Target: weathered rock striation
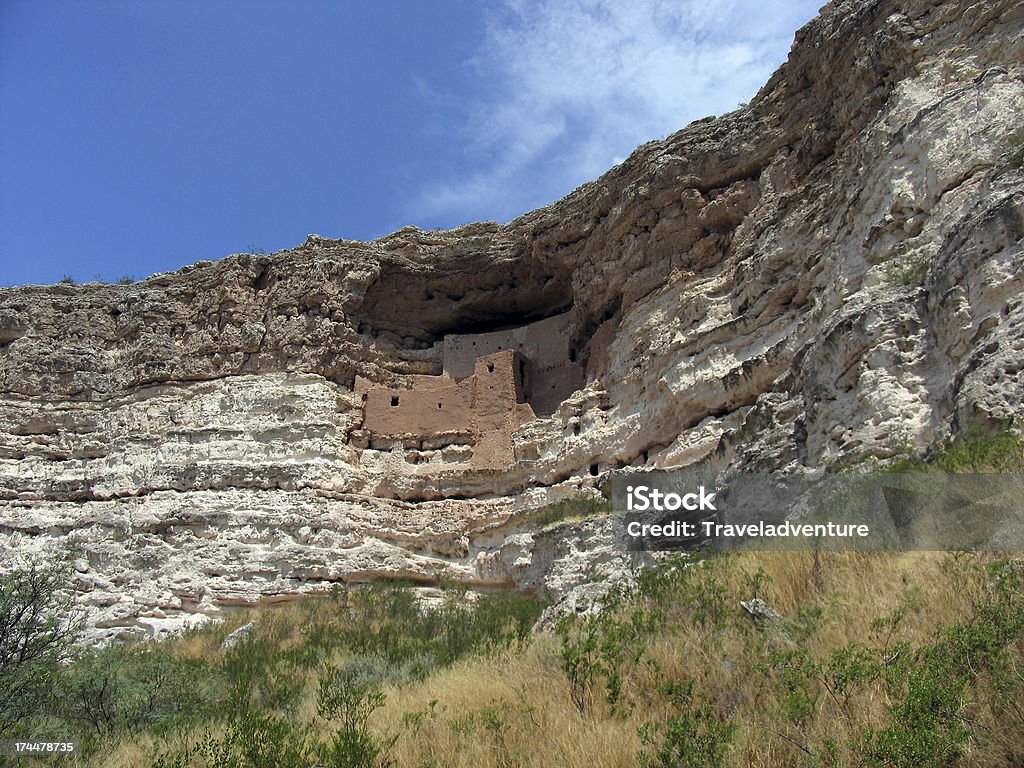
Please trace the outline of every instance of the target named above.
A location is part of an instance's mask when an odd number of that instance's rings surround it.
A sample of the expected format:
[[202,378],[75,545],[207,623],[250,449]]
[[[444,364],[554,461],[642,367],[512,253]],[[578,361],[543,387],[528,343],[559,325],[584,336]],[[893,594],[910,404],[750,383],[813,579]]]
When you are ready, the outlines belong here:
[[[97,636],[168,631],[234,603],[282,599],[329,584],[391,576],[430,582],[438,572],[483,585],[511,584],[563,595],[589,573],[622,567],[599,518],[532,531],[515,523],[521,512],[593,489],[609,471],[624,467],[676,467],[695,463],[789,471],[879,459],[975,428],[1002,429],[1022,415],[1024,174],[1010,153],[1010,136],[1024,125],[1024,3],[1011,1],[838,0],[797,33],[791,56],[748,106],[639,147],[626,161],[562,200],[504,225],[483,222],[440,233],[407,228],[369,244],[311,236],[294,250],[268,255],[234,255],[128,285],[32,286],[0,290],[0,544],[7,551],[72,549],[82,603],[93,606]],[[367,439],[357,377],[385,389],[407,387],[411,377],[443,377],[445,339],[521,326],[566,312],[565,341],[585,374],[577,391],[533,417],[499,422],[509,461],[468,461],[453,444]]]

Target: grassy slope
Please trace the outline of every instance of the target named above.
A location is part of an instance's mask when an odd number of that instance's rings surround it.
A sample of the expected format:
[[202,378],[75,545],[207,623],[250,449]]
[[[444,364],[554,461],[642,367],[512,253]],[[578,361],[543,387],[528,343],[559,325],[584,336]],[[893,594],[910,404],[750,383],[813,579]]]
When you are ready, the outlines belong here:
[[[1024,766],[1024,563],[982,554],[905,553],[883,554],[741,553],[648,574],[633,593],[617,596],[599,617],[566,622],[557,632],[524,633],[539,607],[526,601],[490,602],[460,614],[456,589],[448,610],[433,619],[418,611],[404,590],[388,587],[359,594],[311,598],[275,608],[238,612],[222,626],[198,631],[155,648],[178,669],[193,663],[210,685],[189,713],[176,712],[142,730],[114,720],[92,743],[80,766],[149,766],[158,752],[167,755],[166,765],[285,765],[282,755],[248,759],[170,758],[181,743],[228,744],[231,718],[261,713],[279,718],[286,741],[326,739],[339,732],[339,719],[317,714],[325,670],[341,668],[383,696],[381,706],[368,709],[364,735],[382,751],[375,764],[402,766],[566,766],[584,768],[638,765],[749,766]],[[950,446],[926,462],[906,462],[899,470],[937,468],[947,471],[1021,471],[1024,443],[1002,435]],[[739,606],[739,600],[762,597],[782,618],[758,625]],[[231,652],[219,648],[228,632],[250,619],[257,623],[254,637]],[[171,679],[167,686],[197,685]]]
[[[578,625],[559,637],[549,632],[487,652],[474,652],[421,678],[384,683],[385,704],[369,718],[372,733],[398,735],[387,756],[396,766],[564,766],[587,768],[636,765],[641,752],[652,758],[663,740],[661,731],[642,739],[644,725],[669,723],[707,703],[710,722],[736,725],[721,764],[743,766],[814,765],[941,765],[946,756],[961,755],[959,765],[1014,766],[1024,759],[1024,711],[1013,703],[1024,700],[1022,627],[1016,625],[1000,666],[966,671],[960,707],[948,720],[968,727],[969,736],[922,747],[936,761],[897,758],[872,762],[856,742],[866,726],[881,732],[893,721],[893,709],[913,694],[880,673],[831,694],[824,681],[837,672],[815,671],[810,660],[828,661],[838,648],[864,647],[868,662],[879,663],[898,654],[890,669],[903,672],[921,665],[914,655],[936,644],[941,628],[978,623],[979,605],[998,590],[986,569],[994,558],[928,553],[814,556],[802,553],[743,554],[689,568],[687,577],[669,579],[605,615],[617,617],[600,623],[593,657],[601,668],[587,681],[578,707],[564,668],[563,646],[589,635]],[[277,636],[265,652],[275,654],[302,646],[302,629],[322,619],[331,606],[313,600],[259,613],[260,636],[271,637],[284,624],[292,630]],[[144,735],[112,739],[88,765],[145,766],[170,737]],[[316,669],[293,670],[283,666],[272,672],[302,683],[298,702],[290,708],[295,722],[316,722]],[[175,643],[172,652],[210,659],[226,656],[218,647],[225,629],[200,632]],[[785,618],[766,627],[756,626],[737,606],[756,592]],[[674,707],[665,681],[693,681],[694,699]],[[221,721],[210,717],[186,730],[223,732]],[[1024,611],[1019,581],[1005,610]],[[611,669],[622,675],[615,698],[608,695]],[[692,763],[651,760],[651,764],[715,765],[707,756]],[[689,725],[699,731],[709,724],[699,719]],[[254,706],[273,706],[254,694]],[[835,762],[828,760],[834,741]],[[809,672],[794,672],[803,663]]]

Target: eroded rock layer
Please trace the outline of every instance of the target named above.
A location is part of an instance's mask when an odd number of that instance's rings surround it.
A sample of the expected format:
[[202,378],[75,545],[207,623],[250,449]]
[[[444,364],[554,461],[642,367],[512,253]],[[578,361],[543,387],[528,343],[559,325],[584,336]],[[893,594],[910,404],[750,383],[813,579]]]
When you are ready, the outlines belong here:
[[[532,530],[516,523],[522,512],[591,490],[610,471],[624,467],[676,467],[695,463],[789,471],[885,458],[973,428],[1002,429],[1022,414],[1024,177],[1011,137],[1024,125],[1024,5],[1011,1],[841,0],[798,32],[790,58],[747,107],[641,146],[624,162],[559,202],[503,225],[475,224],[440,233],[407,228],[369,244],[311,236],[294,250],[204,262],[131,285],[65,285],[0,289],[0,540],[5,551],[71,549],[82,601],[91,606],[99,634],[162,632],[235,603],[286,598],[334,582],[396,576],[428,582],[440,572],[481,585],[513,584],[561,596],[587,575],[623,566],[599,519]],[[506,461],[471,462],[448,440],[370,439],[355,378],[398,391],[415,377],[443,377],[445,339],[515,328],[564,313],[565,342],[581,372],[581,388],[536,418],[508,418]]]

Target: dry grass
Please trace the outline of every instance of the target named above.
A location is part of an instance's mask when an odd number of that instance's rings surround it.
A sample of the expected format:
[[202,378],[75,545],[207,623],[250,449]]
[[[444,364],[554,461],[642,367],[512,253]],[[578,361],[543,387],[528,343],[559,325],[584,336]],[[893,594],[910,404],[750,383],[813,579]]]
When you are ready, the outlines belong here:
[[[616,605],[592,622],[459,658],[452,666],[435,665],[421,681],[390,673],[382,687],[386,703],[369,718],[370,731],[380,738],[396,737],[385,758],[394,768],[552,766],[607,768],[634,766],[661,744],[666,730],[645,731],[651,725],[686,724],[682,730],[713,732],[717,724],[735,724],[721,759],[705,756],[685,764],[747,768],[958,765],[982,768],[1019,768],[1024,762],[1024,634],[1020,624],[998,663],[966,672],[947,627],[970,627],[994,592],[993,580],[984,571],[997,558],[985,554],[744,552],[716,557],[665,576],[666,582]],[[265,675],[298,686],[298,702],[288,711],[296,726],[328,727],[316,716],[320,664],[341,665],[366,648],[330,645],[330,634],[353,620],[345,594],[330,594],[280,605],[232,611],[222,625],[189,633],[165,646],[169,655],[206,661],[212,671],[225,657],[220,645],[230,632],[249,621],[256,622],[262,655],[298,657],[316,638],[324,652],[312,666],[267,664]],[[915,757],[873,759],[865,752],[864,729],[880,733],[895,722],[897,708],[908,696],[908,671],[928,662],[927,649],[949,654],[966,683],[950,717],[971,733],[934,761]],[[893,470],[964,472],[1019,471],[1024,467],[1024,439],[1008,433],[994,436],[973,435],[937,450],[926,460],[909,458],[894,464]],[[110,743],[82,766],[143,767],[169,746],[168,737],[145,734]],[[563,650],[585,635],[588,627],[599,627],[597,644],[587,652],[600,663],[574,701]],[[847,685],[837,684],[828,665],[847,652],[861,653],[876,670]],[[572,499],[513,522],[538,526],[591,511],[586,503]],[[767,602],[783,618],[758,625],[742,611],[739,602],[757,596]],[[224,720],[213,718],[169,739],[196,740],[207,727],[216,736],[224,732]],[[691,699],[680,699],[666,683],[684,683]],[[1018,613],[1024,600],[1016,580],[1011,604]],[[254,692],[250,705],[265,706],[267,693]],[[653,760],[651,766],[684,765]],[[382,613],[363,618],[373,624]]]
[[[653,661],[632,666],[619,706],[612,707],[597,699],[593,708],[582,716],[570,699],[555,637],[542,635],[520,653],[508,652],[493,657],[472,659],[416,685],[388,691],[387,705],[375,722],[378,729],[401,734],[391,754],[397,766],[530,766],[555,765],[597,767],[634,765],[642,745],[637,732],[644,723],[667,716],[671,710],[653,694],[655,664],[660,676],[694,680],[719,711],[741,724],[731,764],[772,767],[807,757],[796,744],[846,743],[862,725],[883,725],[887,701],[875,690],[844,708],[825,695],[819,698],[806,730],[796,733],[768,705],[772,697],[759,666],[769,663],[770,652],[799,644],[787,635],[740,622],[716,624],[678,626],[652,640],[645,658]],[[937,630],[964,616],[974,596],[947,555],[936,553],[860,554],[749,553],[735,556],[726,568],[716,569],[729,593],[739,595],[751,586],[755,573],[763,574],[760,596],[790,620],[810,605],[826,605],[819,627],[798,642],[814,657],[825,657],[831,650],[853,644],[885,643],[874,621],[904,608],[905,616],[889,641],[927,642]]]
[[[581,712],[573,702],[562,665],[561,640],[552,633],[540,633],[521,645],[470,656],[419,681],[384,686],[385,704],[369,721],[374,734],[398,736],[387,757],[396,768],[548,766],[575,768],[614,768],[637,765],[638,754],[651,749],[640,736],[643,725],[668,719],[676,712],[658,687],[666,679],[691,681],[700,700],[710,702],[716,718],[738,724],[726,765],[758,767],[825,765],[820,746],[831,740],[839,745],[840,765],[865,765],[848,747],[864,726],[885,727],[893,702],[881,679],[866,684],[848,702],[820,690],[805,718],[794,720],[782,707],[774,664],[778,654],[797,649],[822,660],[836,649],[862,644],[877,651],[905,641],[919,647],[934,641],[938,631],[968,617],[983,588],[979,567],[994,558],[981,555],[959,558],[940,553],[826,554],[774,552],[733,554],[688,568],[695,581],[718,584],[725,615],[705,621],[682,603],[665,602],[667,623],[643,639],[640,658],[622,660],[623,684],[617,702],[609,703],[599,678],[590,692],[591,705]],[[305,625],[339,609],[331,597],[320,597],[282,606],[237,612],[224,627],[190,634],[173,642],[172,652],[193,657],[216,658],[224,635],[249,620],[255,620],[280,651],[302,645]],[[963,711],[982,736],[967,742],[962,766],[1013,766],[1024,743],[1024,715],[981,678]],[[87,765],[121,768],[149,765],[163,742],[146,734],[111,746]],[[756,625],[738,609],[738,601],[756,593],[783,616],[783,621],[764,627]],[[298,723],[316,720],[316,669],[294,672],[305,676],[304,692],[293,716]],[[1020,681],[1023,648],[1017,643],[1010,656]],[[340,651],[329,658],[334,664],[345,660]],[[194,728],[193,737],[200,735],[205,723]],[[901,617],[887,625],[878,619]],[[224,727],[212,721],[214,735]],[[627,602],[623,616],[636,607]]]
[[443,765],[448,766],[542,766],[556,764],[572,768],[615,768],[634,764],[638,740],[635,726],[629,718],[585,718],[574,708],[567,694],[564,677],[559,667],[557,641],[545,633],[520,652],[508,651],[486,658],[471,659],[439,673],[422,683],[389,692],[388,703],[375,723],[384,730],[402,733],[391,754],[397,766]]

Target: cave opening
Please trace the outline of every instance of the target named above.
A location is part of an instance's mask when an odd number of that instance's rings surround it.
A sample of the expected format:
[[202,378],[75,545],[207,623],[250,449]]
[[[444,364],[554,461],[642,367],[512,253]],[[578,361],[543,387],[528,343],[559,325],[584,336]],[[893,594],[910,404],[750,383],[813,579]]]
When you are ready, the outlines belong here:
[[419,241],[380,255],[379,271],[355,306],[346,308],[346,315],[378,332],[391,331],[403,336],[436,343],[449,333],[470,334],[509,329],[565,312],[573,306],[573,270],[570,264],[551,264],[525,243],[507,243],[489,233],[478,242]]

